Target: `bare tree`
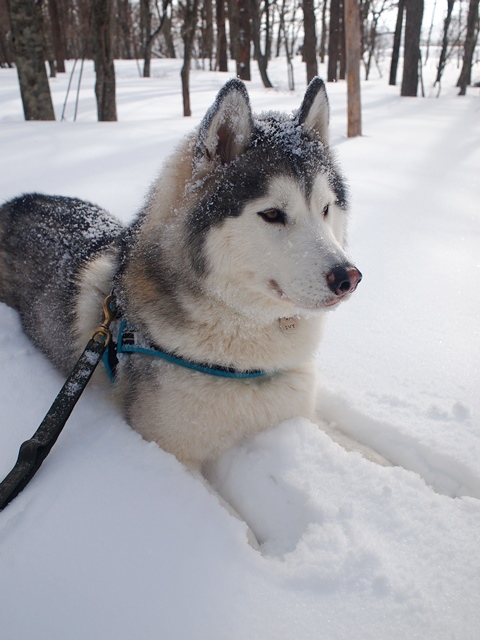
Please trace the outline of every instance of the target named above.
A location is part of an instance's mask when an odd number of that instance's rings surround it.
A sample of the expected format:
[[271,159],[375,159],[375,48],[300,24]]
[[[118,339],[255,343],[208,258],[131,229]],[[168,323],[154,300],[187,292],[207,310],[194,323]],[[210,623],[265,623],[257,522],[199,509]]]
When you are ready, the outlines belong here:
[[339,71],[339,64],[341,68],[342,54],[342,50],[344,46],[342,39],[344,40],[343,20],[344,7],[343,9],[343,0],[331,0],[330,7],[330,19],[329,32],[328,55],[327,81],[332,82],[337,81],[339,77],[344,77],[344,72]]
[[199,4],[199,0],[185,0],[179,4],[183,20],[181,31],[181,35],[184,43],[184,54],[183,63],[181,71],[182,92],[183,102],[183,114],[185,118],[191,116],[191,111],[189,87],[190,67],[193,50],[193,45],[195,36]]
[[431,20],[426,46],[426,51],[424,65],[426,66],[429,56],[429,52],[431,43],[431,39],[434,26],[435,18],[435,13],[437,4],[437,0],[434,0],[433,10],[432,13]]
[[467,21],[467,30],[465,38],[463,61],[461,72],[456,85],[460,88],[459,95],[462,96],[466,95],[467,86],[471,84],[471,71],[474,52],[478,36],[479,28],[479,0],[470,0]]
[[403,25],[403,21],[405,5],[405,0],[399,0],[397,14],[394,36],[392,54],[390,70],[389,85],[396,85],[396,78],[397,74],[399,57]]
[[361,45],[360,20],[358,0],[345,0],[345,23],[346,45],[346,65],[347,87],[347,104],[348,118],[347,133],[348,137],[362,136],[361,115],[360,72]]
[[65,36],[61,19],[61,7],[57,0],[48,0],[48,6],[52,35],[53,46],[56,65],[56,71],[60,73],[65,73]]
[[13,67],[13,52],[11,51],[10,32],[10,27],[7,10],[6,0],[0,0],[0,68],[6,67],[11,68]]
[[365,79],[368,80],[370,73],[372,60],[376,58],[376,53],[378,30],[378,23],[387,6],[387,0],[380,0],[382,1],[378,4],[374,2],[369,3],[371,19],[367,21],[367,34],[364,34],[364,48],[367,54],[367,58],[365,62]]
[[424,0],[405,0],[406,16],[404,50],[404,64],[401,91],[401,96],[405,96],[416,97],[418,88],[420,55],[420,37],[423,17],[424,5]]
[[328,0],[323,0],[322,9],[322,26],[320,43],[319,52],[320,61],[323,65],[326,51],[327,29],[327,19],[326,21]]
[[225,0],[216,0],[216,12],[217,34],[217,46],[216,69],[223,72],[228,71],[227,44],[226,31]]
[[306,65],[307,81],[307,85],[316,76],[318,75],[318,68],[316,52],[317,46],[316,34],[315,15],[314,4],[313,0],[303,0],[302,4],[304,19],[304,37],[303,54]]
[[45,65],[45,56],[42,8],[41,3],[35,0],[7,0],[7,6],[12,35],[12,40],[25,118],[27,120],[55,120],[54,112]]
[[438,65],[436,79],[434,85],[439,84],[439,91],[440,87],[441,80],[446,63],[447,59],[449,42],[449,32],[451,21],[455,0],[447,0],[447,13],[444,20],[444,24],[441,50]]
[[116,57],[130,59],[132,59],[136,48],[133,34],[131,9],[129,0],[116,0],[116,37]]
[[112,0],[93,0],[93,16],[94,54],[96,76],[95,91],[97,103],[98,121],[117,121],[115,76],[112,41],[112,19],[113,7]]
[[41,7],[43,15],[43,26],[42,30],[44,41],[44,50],[45,58],[48,64],[51,78],[56,78],[56,70],[55,55],[53,47],[52,35],[52,31],[48,9],[48,7],[45,2],[41,2]]
[[243,80],[251,81],[250,58],[251,35],[250,16],[250,4],[249,0],[232,0],[235,5],[238,12],[238,26],[236,60],[236,72],[238,77]]
[[[264,49],[262,51],[261,34],[261,30],[262,18],[260,8],[260,0],[250,0],[250,5],[252,25],[252,38],[254,45],[254,50],[260,74],[264,87],[269,88],[273,87],[269,79],[267,72],[268,61],[269,57],[268,53],[270,50],[270,42],[269,19],[266,20]],[[264,12],[266,16],[269,16],[268,7],[269,9],[269,0],[265,0]]]
[[[140,0],[140,6],[142,15],[145,34],[144,57],[143,77],[150,77],[151,73],[151,63],[152,51],[155,40],[160,34],[166,21],[168,8],[172,0],[162,0],[162,13],[160,10],[158,0]],[[156,22],[155,28],[152,28],[155,16]]]
[[213,42],[214,38],[213,29],[213,4],[212,0],[203,0],[203,2],[200,10],[201,26],[200,51],[200,57],[203,61],[208,60],[209,62],[209,70],[213,71],[213,49],[214,51]]

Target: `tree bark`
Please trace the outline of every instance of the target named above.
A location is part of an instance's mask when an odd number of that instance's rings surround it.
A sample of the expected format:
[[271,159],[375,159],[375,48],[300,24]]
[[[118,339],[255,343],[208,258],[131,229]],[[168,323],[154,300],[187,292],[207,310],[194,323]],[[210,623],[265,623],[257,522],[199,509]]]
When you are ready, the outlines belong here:
[[13,68],[13,52],[11,51],[10,40],[10,35],[11,31],[8,17],[6,0],[0,0],[0,68],[4,67]]
[[56,64],[56,71],[59,73],[65,73],[65,49],[64,45],[65,39],[61,20],[59,6],[57,0],[48,0],[48,6],[52,30],[52,34],[53,46]]
[[217,63],[216,67],[218,71],[224,72],[228,71],[227,44],[225,18],[225,0],[216,0],[216,11],[217,33]]
[[439,59],[436,78],[434,86],[441,81],[447,58],[447,53],[449,41],[448,36],[455,0],[447,0],[447,12],[444,23],[442,42],[442,46]]
[[[141,4],[143,13],[143,20],[145,33],[144,62],[143,77],[151,77],[151,61],[153,45],[163,28],[167,17],[167,10],[171,0],[163,0],[162,5],[162,10],[163,12],[156,28],[152,32],[152,21],[153,13],[151,7],[150,0],[141,0]],[[156,3],[156,7],[158,8],[158,3]]]
[[12,41],[14,50],[24,112],[25,120],[55,120],[53,105],[45,65],[45,59],[42,10],[41,3],[31,0],[7,0],[7,5],[12,35]]
[[152,15],[150,7],[150,0],[140,0],[140,8],[142,19],[142,24],[144,36],[144,41],[143,54],[144,60],[143,73],[143,77],[146,78],[150,77],[151,63],[151,54],[153,43],[151,36],[151,29]]
[[307,81],[307,85],[316,76],[318,75],[318,66],[316,52],[317,42],[316,38],[315,15],[313,0],[303,0],[302,4],[304,17],[304,39],[303,54],[306,65]]
[[241,79],[247,81],[251,81],[250,58],[251,30],[250,25],[250,9],[249,0],[233,0],[237,2],[238,8],[238,38],[239,48],[237,64],[237,76]]
[[345,17],[344,0],[340,0],[339,19],[339,50],[338,54],[339,58],[339,76],[338,76],[340,80],[345,80],[346,76],[346,48],[345,25]]
[[405,4],[406,10],[405,36],[404,49],[404,64],[401,91],[401,96],[410,97],[416,97],[417,93],[419,76],[418,70],[420,58],[420,37],[423,17],[424,5],[424,0],[406,0]]
[[117,121],[116,100],[115,92],[116,88],[115,83],[115,75],[113,55],[111,31],[112,27],[112,0],[94,0],[93,7],[94,56],[96,76],[95,91],[97,106],[98,121]]
[[396,85],[396,81],[402,33],[405,4],[405,0],[399,0],[395,30],[394,34],[392,55],[390,71],[389,85]]
[[[252,22],[252,38],[254,45],[255,59],[256,57],[261,78],[265,88],[272,88],[273,86],[270,81],[267,73],[268,59],[267,54],[262,53],[260,32],[261,26],[261,21],[259,5],[259,0],[250,0],[250,6]],[[268,51],[269,45],[267,41],[264,51]]]
[[209,61],[209,70],[213,71],[212,59],[213,61],[213,44],[214,40],[213,27],[213,4],[212,0],[204,0],[201,11],[202,15],[202,28],[201,51],[201,58]]
[[132,59],[132,49],[133,51],[132,43],[133,39],[132,28],[129,0],[117,0],[117,10],[118,32],[118,41],[117,46],[119,51],[119,55],[127,59]]
[[181,34],[184,44],[184,57],[181,72],[183,107],[183,114],[185,118],[191,116],[191,111],[189,87],[189,82],[190,66],[193,49],[193,43],[195,35],[197,19],[199,0],[185,0],[184,7],[184,22],[181,30]]
[[471,71],[474,52],[478,36],[479,24],[479,0],[470,0],[467,21],[467,30],[465,39],[462,69],[458,80],[457,85],[460,89],[459,95],[462,96],[466,95],[467,86],[471,84]]
[[327,0],[323,0],[322,11],[322,30],[321,35],[319,53],[320,61],[323,65],[326,51],[326,47],[327,25],[326,27]]
[[171,17],[167,13],[163,27],[162,34],[164,38],[167,53],[167,57],[174,59],[176,58],[176,54],[172,31],[172,21]]
[[348,137],[362,136],[361,115],[360,63],[361,49],[360,18],[358,0],[345,0],[345,23],[346,45],[346,68],[347,90],[347,104],[348,118],[347,133]]
[[328,52],[327,81],[330,82],[336,82],[338,78],[338,68],[340,44],[340,18],[341,0],[331,0],[330,7],[330,20],[329,29]]

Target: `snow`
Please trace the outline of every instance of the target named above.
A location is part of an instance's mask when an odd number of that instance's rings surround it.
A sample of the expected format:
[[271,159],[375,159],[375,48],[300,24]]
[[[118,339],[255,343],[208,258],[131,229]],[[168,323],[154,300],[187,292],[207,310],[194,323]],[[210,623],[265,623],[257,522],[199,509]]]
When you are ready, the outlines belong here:
[[[330,315],[318,355],[320,411],[326,431],[340,431],[386,457],[392,466],[381,466],[339,446],[323,430],[301,418],[278,425],[229,452],[208,473],[213,484],[247,518],[262,542],[262,554],[247,545],[245,525],[227,513],[212,493],[173,458],[132,431],[99,387],[88,388],[47,460],[27,489],[0,514],[0,610],[3,638],[54,640],[154,640],[367,639],[476,640],[480,626],[480,559],[478,537],[480,522],[480,210],[479,89],[470,89],[466,98],[457,98],[454,84],[458,70],[449,68],[438,100],[428,88],[426,99],[399,98],[399,90],[377,77],[362,84],[364,137],[346,140],[345,82],[327,86],[332,110],[332,140],[351,189],[350,251],[365,278],[351,300]],[[153,61],[153,79],[138,78],[135,62],[117,62],[118,123],[95,123],[92,64],[86,64],[76,123],[71,95],[64,123],[24,123],[15,71],[0,68],[0,195],[3,200],[32,190],[84,198],[108,209],[125,221],[131,219],[163,161],[184,134],[198,122],[229,75],[192,70],[192,119],[181,118],[178,61]],[[23,335],[16,312],[0,303],[0,477],[14,465],[19,445],[33,434],[64,380]],[[297,91],[288,93],[284,59],[270,66],[276,90],[264,90],[257,75],[248,87],[254,110],[293,110],[299,107],[305,88],[303,67],[296,61]],[[50,80],[58,119],[62,110],[68,78]],[[434,72],[433,65],[424,72],[427,88]]]

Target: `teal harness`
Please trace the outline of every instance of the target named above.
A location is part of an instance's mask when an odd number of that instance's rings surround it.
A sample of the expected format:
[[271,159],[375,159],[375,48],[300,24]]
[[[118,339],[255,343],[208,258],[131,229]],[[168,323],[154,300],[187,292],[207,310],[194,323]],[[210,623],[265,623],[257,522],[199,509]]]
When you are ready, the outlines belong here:
[[203,363],[198,363],[182,359],[168,352],[159,349],[156,345],[140,342],[134,327],[128,324],[126,320],[122,319],[119,324],[119,329],[116,342],[113,337],[103,355],[103,361],[108,374],[112,382],[115,380],[117,367],[119,362],[118,355],[123,354],[140,354],[163,359],[170,363],[190,369],[199,372],[219,377],[235,379],[244,379],[255,378],[267,375],[272,372],[259,370],[241,371],[230,367],[216,366]]

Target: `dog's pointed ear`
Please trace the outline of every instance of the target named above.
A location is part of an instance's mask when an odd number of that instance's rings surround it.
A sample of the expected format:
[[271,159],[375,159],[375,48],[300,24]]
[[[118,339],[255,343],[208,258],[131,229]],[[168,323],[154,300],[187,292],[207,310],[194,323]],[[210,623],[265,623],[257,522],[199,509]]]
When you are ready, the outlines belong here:
[[323,143],[328,146],[329,136],[329,117],[330,111],[328,99],[324,82],[319,77],[315,77],[310,83],[305,94],[302,104],[298,112],[298,121],[307,129],[316,131]]
[[231,79],[224,86],[218,94],[214,103],[207,112],[199,128],[194,157],[194,174],[198,177],[204,176],[216,165],[229,163],[244,152],[250,140],[253,130],[253,119],[248,94],[244,83],[237,79]]

